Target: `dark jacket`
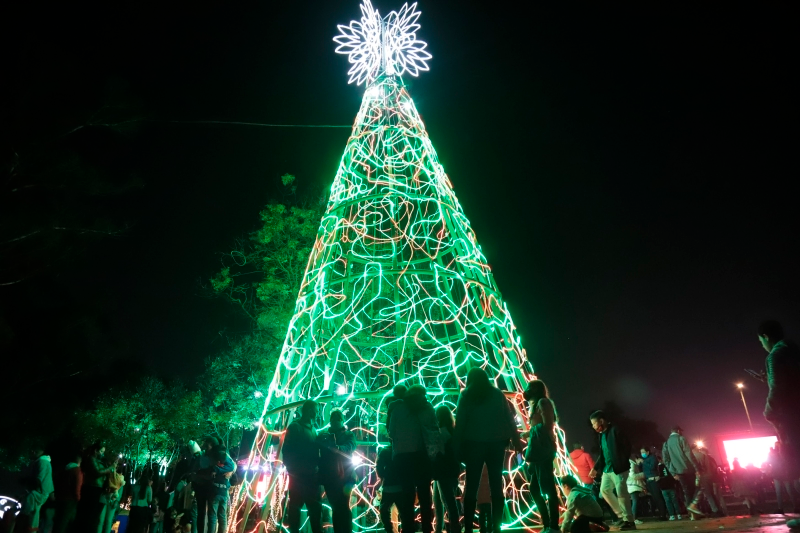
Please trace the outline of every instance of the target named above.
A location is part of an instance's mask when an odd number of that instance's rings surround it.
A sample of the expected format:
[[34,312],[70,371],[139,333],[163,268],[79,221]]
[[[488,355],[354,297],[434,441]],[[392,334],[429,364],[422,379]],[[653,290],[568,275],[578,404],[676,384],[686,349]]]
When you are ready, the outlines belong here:
[[329,430],[320,434],[317,438],[320,450],[319,477],[321,483],[325,484],[332,483],[348,483],[353,482],[354,465],[352,463],[352,454],[356,448],[356,441],[354,433],[343,427],[336,431]]
[[663,463],[658,463],[658,467],[660,479],[657,482],[660,490],[674,490],[676,485],[676,481]]
[[396,465],[393,461],[393,453],[392,446],[389,446],[382,449],[378,456],[376,464],[376,472],[378,476],[382,480],[384,490],[390,487],[398,486],[402,483],[397,471]]
[[517,436],[518,432],[513,410],[509,402],[502,391],[493,386],[485,387],[478,387],[470,386],[463,391],[459,398],[456,413],[456,449],[465,441],[475,441],[486,442],[503,440],[507,441]]
[[426,451],[429,445],[435,445],[434,439],[441,443],[438,425],[433,407],[423,395],[411,395],[393,403],[393,411],[387,428],[393,444],[394,455]]
[[775,344],[765,360],[766,373],[769,390],[764,413],[765,418],[771,422],[784,422],[788,421],[795,422],[797,414],[800,408],[800,351],[794,343],[782,340]]
[[615,474],[620,474],[630,469],[631,444],[626,435],[615,425],[611,425],[607,430],[600,435],[601,449],[600,457],[595,465],[595,470],[601,473],[605,471],[606,467],[606,458],[603,449],[603,441],[605,440],[611,454],[612,469]]
[[698,463],[688,443],[684,437],[678,433],[673,432],[664,444],[662,450],[662,455],[664,463],[673,475],[692,474],[703,469]]
[[649,480],[652,478],[660,476],[659,468],[659,463],[657,457],[651,453],[643,459],[642,468],[644,474],[646,479]]
[[299,420],[295,420],[288,427],[282,448],[283,461],[289,474],[293,476],[311,476],[318,472],[320,452],[316,432],[312,426],[303,424]]

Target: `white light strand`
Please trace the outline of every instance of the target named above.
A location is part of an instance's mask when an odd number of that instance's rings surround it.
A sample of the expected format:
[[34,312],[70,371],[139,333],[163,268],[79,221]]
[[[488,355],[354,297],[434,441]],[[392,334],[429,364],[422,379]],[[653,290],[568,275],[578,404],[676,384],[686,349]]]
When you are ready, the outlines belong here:
[[416,38],[416,33],[420,26],[417,22],[421,13],[417,9],[417,4],[404,4],[400,10],[391,12],[384,19],[373,7],[370,0],[363,0],[361,7],[362,16],[360,20],[351,21],[349,25],[337,25],[340,33],[333,40],[337,43],[336,52],[347,55],[352,66],[348,72],[350,76],[348,83],[368,84],[377,78],[381,73],[401,75],[407,73],[417,77],[420,72],[430,70],[426,62],[433,56],[426,50],[427,44]]

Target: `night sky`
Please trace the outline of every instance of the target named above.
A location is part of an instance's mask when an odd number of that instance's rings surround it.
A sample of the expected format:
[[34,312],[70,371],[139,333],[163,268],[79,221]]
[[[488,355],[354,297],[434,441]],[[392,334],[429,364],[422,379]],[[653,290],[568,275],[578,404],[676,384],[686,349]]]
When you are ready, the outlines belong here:
[[[783,322],[789,336],[800,334],[796,238],[798,211],[794,193],[796,86],[789,81],[796,62],[789,13],[728,4],[614,8],[534,5],[518,12],[508,4],[423,0],[420,37],[429,43],[431,72],[406,80],[435,147],[479,239],[539,376],[547,382],[569,434],[587,440],[586,415],[607,400],[616,400],[631,416],[655,419],[664,433],[677,421],[694,438],[748,427],[734,382],[744,380],[755,424],[761,424],[766,387],[746,378],[743,368],[762,368],[765,354],[756,337],[757,323],[769,317]],[[139,123],[124,161],[141,185],[112,205],[131,227],[120,236],[96,242],[56,275],[29,280],[26,287],[0,288],[3,313],[47,313],[59,293],[76,305],[98,306],[101,333],[160,376],[192,379],[225,343],[221,332],[234,333],[247,327],[228,304],[203,297],[202,286],[220,265],[220,254],[258,223],[258,210],[277,193],[280,174],[293,173],[307,190],[328,190],[350,130],[186,124],[168,121],[235,121],[284,124],[352,125],[364,88],[347,84],[347,59],[333,52],[336,26],[360,15],[356,0],[345,2],[228,3],[214,7],[108,3],[103,5],[5,6],[3,94],[4,155],[43,124],[53,125],[114,91],[130,96],[148,120]],[[401,7],[399,3],[377,1],[381,13]],[[49,300],[29,296],[47,291]]]

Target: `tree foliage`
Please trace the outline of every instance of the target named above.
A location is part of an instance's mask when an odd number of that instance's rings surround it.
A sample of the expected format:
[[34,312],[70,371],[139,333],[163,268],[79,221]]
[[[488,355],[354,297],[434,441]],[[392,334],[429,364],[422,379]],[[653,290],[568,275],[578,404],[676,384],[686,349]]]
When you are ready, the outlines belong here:
[[232,445],[233,430],[246,428],[259,418],[263,404],[261,397],[266,393],[277,363],[305,270],[316,236],[324,206],[322,201],[313,202],[298,197],[293,174],[284,174],[281,178],[284,194],[282,201],[269,203],[260,213],[261,225],[246,237],[237,241],[233,250],[223,255],[221,268],[210,280],[210,291],[216,296],[228,300],[250,320],[250,332],[229,339],[229,346],[221,353],[208,361],[201,383],[209,404],[208,420],[212,423],[217,434]]
[[152,377],[146,377],[135,387],[111,391],[97,399],[92,409],[79,412],[77,416],[77,430],[86,445],[95,441],[102,441],[110,451],[122,454],[136,465],[169,462],[179,446],[193,439],[198,440],[206,430],[200,391],[190,391],[179,384],[170,385]]

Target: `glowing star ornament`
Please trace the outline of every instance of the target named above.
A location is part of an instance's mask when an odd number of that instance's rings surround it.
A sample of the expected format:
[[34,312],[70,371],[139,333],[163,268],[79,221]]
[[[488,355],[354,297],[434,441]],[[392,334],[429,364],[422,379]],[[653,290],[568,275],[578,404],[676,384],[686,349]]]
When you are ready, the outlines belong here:
[[348,72],[350,76],[349,83],[369,84],[382,74],[399,75],[406,73],[416,76],[422,71],[430,70],[426,62],[433,56],[426,50],[428,44],[416,38],[416,33],[420,26],[417,22],[421,13],[417,9],[417,4],[404,4],[399,11],[392,11],[383,19],[369,0],[364,0],[361,6],[362,16],[360,21],[353,21],[348,25],[338,25],[340,34],[333,38],[337,45],[335,52],[347,55],[352,66]]

